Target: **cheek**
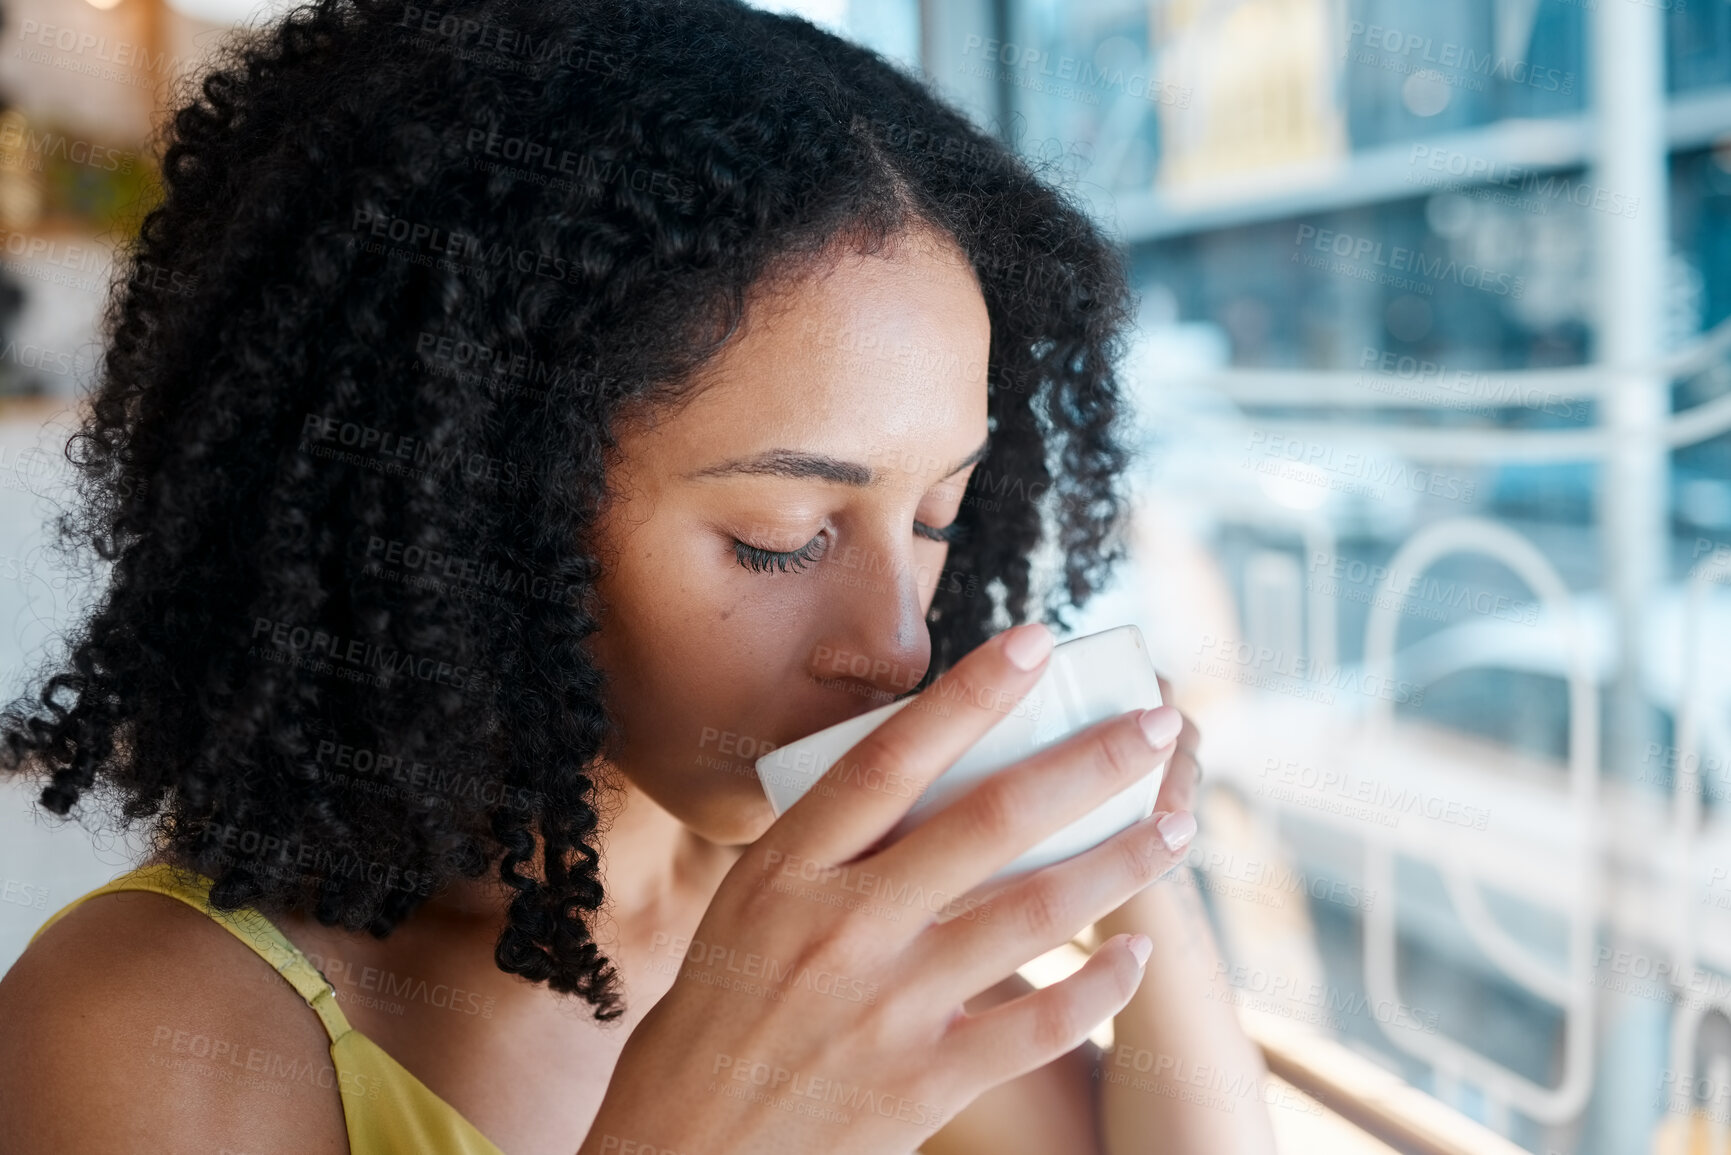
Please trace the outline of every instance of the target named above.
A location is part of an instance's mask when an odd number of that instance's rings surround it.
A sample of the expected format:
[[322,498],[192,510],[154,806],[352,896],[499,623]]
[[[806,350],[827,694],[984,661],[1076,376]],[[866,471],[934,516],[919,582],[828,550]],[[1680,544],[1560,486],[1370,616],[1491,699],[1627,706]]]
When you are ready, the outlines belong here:
[[814,613],[822,610],[826,587],[806,574],[754,574],[738,564],[730,551],[715,547],[711,536],[695,528],[670,535],[652,534],[645,525],[631,539],[599,587],[606,610],[597,638],[606,642],[595,649],[620,692],[622,708],[642,726],[657,718],[662,725],[720,713],[732,706],[774,697]]
[[639,734],[672,734],[772,697],[803,617],[796,607],[776,598],[743,596],[734,581],[698,581],[694,575],[681,586],[638,584],[622,595],[602,631],[612,636],[608,673],[617,687],[625,714],[636,721]]
[[599,584],[599,591],[609,612],[603,628],[616,631],[621,638],[631,637],[637,646],[654,645],[673,631],[718,618],[729,609],[729,602],[736,597],[712,556],[699,556],[689,541],[652,532],[655,527],[645,526],[633,535]]

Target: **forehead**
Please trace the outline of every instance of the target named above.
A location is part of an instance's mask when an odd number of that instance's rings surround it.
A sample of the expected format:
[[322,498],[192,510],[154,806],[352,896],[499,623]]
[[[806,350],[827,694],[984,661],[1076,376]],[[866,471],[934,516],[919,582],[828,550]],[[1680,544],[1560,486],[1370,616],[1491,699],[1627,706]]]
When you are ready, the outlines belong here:
[[862,462],[905,461],[916,448],[949,462],[974,449],[986,431],[986,369],[990,339],[989,317],[971,266],[951,241],[922,234],[902,239],[874,255],[848,251],[750,298],[736,336],[700,373],[694,399],[653,424],[639,450],[688,471],[715,460],[771,446],[794,447]]

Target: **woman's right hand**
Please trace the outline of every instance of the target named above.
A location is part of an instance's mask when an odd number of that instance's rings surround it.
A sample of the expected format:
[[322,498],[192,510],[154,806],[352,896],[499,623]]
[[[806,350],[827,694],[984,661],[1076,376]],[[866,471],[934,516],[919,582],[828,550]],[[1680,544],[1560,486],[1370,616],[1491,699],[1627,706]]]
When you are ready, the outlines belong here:
[[923,791],[1034,686],[1052,648],[1052,634],[1038,623],[1007,630],[974,650],[849,751],[745,852],[726,875],[693,937],[772,991],[767,997],[704,981],[705,962],[688,957],[671,989],[644,1017],[627,1040],[580,1155],[751,1155],[818,1152],[854,1155],[912,1151],[982,1092],[1059,1058],[1130,1001],[1142,974],[1125,935],[1107,941],[1069,978],[977,1015],[965,1015],[962,1004],[1121,904],[1179,861],[1157,831],[1158,812],[1082,854],[1012,879],[980,905],[970,895],[1000,867],[1158,767],[1173,751],[1182,717],[1168,706],[1106,720],[987,778],[893,842],[883,841]]

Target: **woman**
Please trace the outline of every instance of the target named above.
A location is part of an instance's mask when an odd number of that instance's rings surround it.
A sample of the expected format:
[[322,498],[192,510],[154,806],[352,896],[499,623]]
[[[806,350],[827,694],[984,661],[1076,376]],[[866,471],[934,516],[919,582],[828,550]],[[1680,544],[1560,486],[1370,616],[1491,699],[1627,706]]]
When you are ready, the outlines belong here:
[[[86,477],[78,533],[114,564],[111,584],[59,670],[4,720],[8,767],[37,776],[53,813],[101,797],[153,832],[151,862],[52,919],[0,985],[0,1109],[13,1151],[648,1152],[1269,1150],[1257,1054],[1236,1029],[1193,890],[1148,884],[1179,860],[1190,833],[1195,734],[1169,706],[1112,720],[1003,774],[901,840],[886,835],[916,794],[1037,680],[1050,632],[1008,623],[1087,600],[1119,555],[1122,408],[1110,365],[1126,322],[1123,268],[1092,225],[995,142],[875,56],[804,24],[720,0],[469,0],[444,6],[320,0],[237,48],[172,120],[163,165],[167,199],[146,218],[111,309],[105,374],[71,452]],[[910,692],[922,697],[843,759],[873,772],[835,777],[776,820],[752,772],[756,754]],[[1164,761],[1171,763],[1156,816],[1086,854],[995,891],[981,885],[997,866]],[[1079,973],[1032,995],[1014,969],[1094,923],[1106,939]],[[1048,504],[1062,558],[1062,598],[1032,607],[1030,564]],[[1205,1064],[1236,1079],[1224,1101],[1177,1084]],[[1111,1015],[1117,1046],[1103,1058],[1085,1036]]]

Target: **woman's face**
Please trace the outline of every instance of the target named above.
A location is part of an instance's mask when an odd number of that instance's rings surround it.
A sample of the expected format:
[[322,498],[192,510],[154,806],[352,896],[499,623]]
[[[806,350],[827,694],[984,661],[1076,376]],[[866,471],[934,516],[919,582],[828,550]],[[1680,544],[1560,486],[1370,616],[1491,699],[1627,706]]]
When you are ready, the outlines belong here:
[[[724,845],[754,841],[775,818],[755,777],[754,759],[765,752],[907,693],[924,675],[931,655],[926,619],[950,546],[921,533],[951,526],[987,435],[988,314],[972,270],[953,242],[917,233],[874,256],[848,255],[785,290],[751,298],[740,333],[705,370],[697,397],[678,411],[623,430],[599,537],[608,565],[598,587],[607,609],[591,648],[609,678],[608,706],[619,731],[613,762],[633,784],[702,837]],[[738,541],[765,553],[803,554],[776,561],[736,547]]]

